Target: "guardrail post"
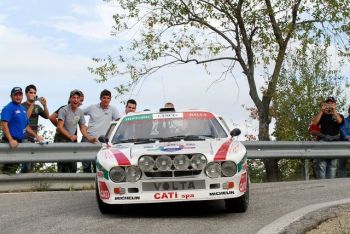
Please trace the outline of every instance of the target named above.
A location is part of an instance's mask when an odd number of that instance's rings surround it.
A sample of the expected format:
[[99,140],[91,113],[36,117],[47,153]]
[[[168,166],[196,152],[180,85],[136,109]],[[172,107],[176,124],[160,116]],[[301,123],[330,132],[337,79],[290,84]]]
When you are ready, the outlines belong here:
[[309,179],[309,161],[308,159],[304,159],[304,180],[308,181]]

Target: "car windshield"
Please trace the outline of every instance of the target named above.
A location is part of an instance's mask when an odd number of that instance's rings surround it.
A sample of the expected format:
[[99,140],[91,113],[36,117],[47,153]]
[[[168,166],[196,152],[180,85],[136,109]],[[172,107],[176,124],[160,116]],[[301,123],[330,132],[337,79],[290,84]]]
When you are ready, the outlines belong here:
[[214,116],[214,115],[208,112],[164,112],[166,113],[148,114],[144,114],[128,116],[123,118],[114,135],[112,141],[113,144],[130,142],[137,143],[155,142],[156,140],[163,141],[192,140],[204,140],[208,138],[225,138],[228,136],[221,125]]

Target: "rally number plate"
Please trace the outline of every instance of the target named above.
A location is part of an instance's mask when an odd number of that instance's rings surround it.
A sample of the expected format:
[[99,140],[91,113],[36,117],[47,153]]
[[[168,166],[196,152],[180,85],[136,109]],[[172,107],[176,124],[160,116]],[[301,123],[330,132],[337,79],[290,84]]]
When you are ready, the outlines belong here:
[[205,189],[205,181],[203,180],[196,180],[194,181],[181,181],[161,182],[144,182],[142,183],[142,187],[143,191],[161,191],[186,190],[190,190]]

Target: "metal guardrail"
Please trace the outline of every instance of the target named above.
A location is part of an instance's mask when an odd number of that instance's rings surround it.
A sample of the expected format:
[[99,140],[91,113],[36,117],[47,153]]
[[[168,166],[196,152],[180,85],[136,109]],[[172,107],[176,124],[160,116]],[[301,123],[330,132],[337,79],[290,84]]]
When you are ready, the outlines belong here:
[[[346,142],[320,142],[264,141],[248,141],[243,143],[247,149],[247,153],[248,159],[302,159],[325,158],[350,158],[350,143]],[[36,162],[69,162],[93,161],[98,151],[101,148],[101,144],[81,143],[55,143],[43,145],[30,143],[21,143],[17,149],[10,149],[8,144],[0,144],[0,164],[7,163]],[[60,173],[46,174],[36,173],[32,174],[0,175],[0,191],[28,190],[33,189],[37,190],[43,189],[47,190],[54,189],[78,189],[94,187],[94,174],[83,174],[79,173],[69,174],[60,174]],[[308,166],[306,162],[305,167],[305,179],[308,179]]]
[[[324,142],[302,141],[298,142],[294,141],[247,141],[243,143],[247,149],[247,155],[249,159],[277,159],[286,158],[290,159],[333,158],[343,158],[350,157],[350,142]],[[98,151],[101,147],[101,144],[81,143],[55,143],[43,145],[30,143],[21,143],[17,149],[10,149],[8,144],[0,144],[0,163],[40,162],[60,162],[77,161],[94,160]]]

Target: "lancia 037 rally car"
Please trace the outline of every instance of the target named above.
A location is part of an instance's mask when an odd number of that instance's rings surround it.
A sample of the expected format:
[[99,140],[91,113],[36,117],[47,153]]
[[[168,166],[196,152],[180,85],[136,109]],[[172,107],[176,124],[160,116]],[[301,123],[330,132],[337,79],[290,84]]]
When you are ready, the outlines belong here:
[[98,139],[103,142],[101,150],[97,153],[96,166],[96,195],[99,208],[102,213],[119,212],[124,204],[146,203],[177,202],[224,199],[227,210],[234,212],[245,212],[249,203],[249,182],[247,168],[247,157],[245,146],[232,138],[241,134],[239,129],[229,130],[224,120],[211,112],[196,110],[180,111],[175,111],[130,113],[122,118],[117,122],[112,123],[106,135]]

